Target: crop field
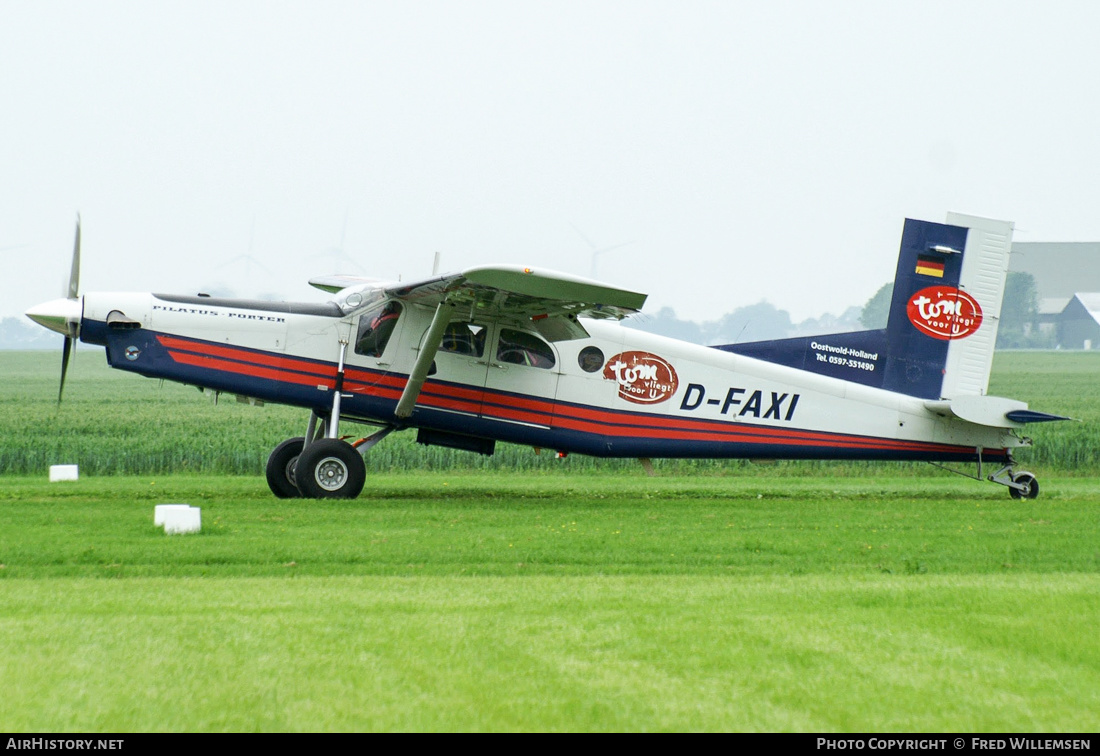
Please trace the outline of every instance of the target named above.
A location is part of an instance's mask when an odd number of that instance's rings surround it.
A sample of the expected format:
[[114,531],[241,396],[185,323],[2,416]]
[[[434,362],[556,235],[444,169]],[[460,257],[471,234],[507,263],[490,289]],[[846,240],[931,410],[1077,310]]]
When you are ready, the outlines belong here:
[[[270,450],[286,438],[305,434],[306,415],[300,410],[277,406],[251,407],[223,394],[217,404],[194,389],[108,369],[101,349],[79,349],[71,365],[62,408],[56,407],[60,355],[48,352],[0,352],[0,474],[44,474],[50,464],[79,463],[83,472],[93,475],[191,473],[260,475]],[[1029,425],[1036,447],[1018,452],[1020,462],[1041,471],[1056,469],[1060,475],[1100,475],[1100,398],[1097,394],[1100,353],[997,353],[990,393],[1028,401],[1032,409],[1073,417],[1077,422]],[[529,448],[501,444],[493,457],[415,445],[411,432],[393,435],[366,455],[369,472],[419,470],[497,470],[575,473],[621,471],[636,472],[637,461],[601,460],[574,456],[562,463],[551,454],[537,455]],[[783,469],[804,474],[895,474],[911,469],[916,474],[934,474],[928,465],[805,463],[780,463]],[[759,466],[743,461],[665,461],[662,468],[670,472],[753,475]]]
[[[927,465],[665,463],[649,478],[634,464],[504,449],[491,459],[417,446],[397,433],[368,454],[368,485],[359,501],[285,501],[270,496],[260,471],[270,447],[305,428],[300,411],[207,401],[194,390],[109,372],[99,351],[78,353],[61,409],[55,408],[58,354],[0,354],[0,729],[15,732],[300,731],[532,731],[1093,732],[1100,705],[1100,470],[1096,430],[1100,404],[1092,397],[1100,355],[999,353],[991,392],[1084,421],[1035,426],[1026,464],[1042,482],[1040,499],[1012,501],[1004,488],[955,476]],[[172,501],[202,507],[202,533],[169,537],[153,526],[153,506]],[[47,465],[80,463],[81,481],[48,484]]]

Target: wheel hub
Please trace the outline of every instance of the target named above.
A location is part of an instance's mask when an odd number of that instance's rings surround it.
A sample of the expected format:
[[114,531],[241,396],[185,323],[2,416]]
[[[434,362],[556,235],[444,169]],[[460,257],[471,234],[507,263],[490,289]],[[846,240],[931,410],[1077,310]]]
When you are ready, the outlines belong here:
[[346,464],[341,460],[335,457],[326,457],[316,465],[314,477],[318,485],[327,491],[337,491],[344,485],[349,473]]

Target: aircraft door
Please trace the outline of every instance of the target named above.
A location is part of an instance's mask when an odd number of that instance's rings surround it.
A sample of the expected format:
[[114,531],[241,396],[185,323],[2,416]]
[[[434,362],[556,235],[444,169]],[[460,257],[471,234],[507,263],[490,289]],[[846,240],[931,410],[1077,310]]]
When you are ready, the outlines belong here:
[[443,408],[456,413],[477,417],[481,415],[484,391],[490,364],[486,356],[490,326],[472,322],[455,321],[448,325],[435,358],[435,372],[430,374],[424,390],[436,395],[435,401],[444,404]]
[[401,365],[396,364],[401,356],[400,351],[401,333],[407,316],[401,303],[393,301],[379,303],[363,312],[354,320],[353,341],[346,358],[350,369],[347,377],[351,381],[351,393],[356,393],[355,384],[377,385],[387,383],[382,373],[387,373],[402,369]]
[[488,371],[482,416],[487,418],[549,427],[553,425],[554,406],[560,369],[558,356],[553,346],[542,338],[530,332],[500,325],[488,353]]

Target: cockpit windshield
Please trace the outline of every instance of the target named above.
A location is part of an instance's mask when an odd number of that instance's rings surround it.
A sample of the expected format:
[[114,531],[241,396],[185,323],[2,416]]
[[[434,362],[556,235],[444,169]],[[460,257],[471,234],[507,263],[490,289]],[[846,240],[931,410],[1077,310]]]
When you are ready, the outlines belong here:
[[354,351],[358,354],[371,357],[381,357],[387,345],[402,312],[402,307],[397,301],[390,301],[365,311],[360,317]]

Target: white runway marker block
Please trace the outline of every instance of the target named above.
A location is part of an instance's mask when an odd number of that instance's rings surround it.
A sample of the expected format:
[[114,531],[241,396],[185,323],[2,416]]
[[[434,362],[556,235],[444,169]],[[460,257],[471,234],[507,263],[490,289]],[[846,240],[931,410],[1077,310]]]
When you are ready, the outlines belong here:
[[49,478],[50,482],[67,481],[74,481],[78,480],[78,465],[52,465],[49,469]]
[[155,506],[154,517],[154,525],[158,527],[164,526],[167,513],[174,510],[186,510],[192,508],[187,504],[160,504]]
[[187,507],[186,509],[176,508],[167,511],[164,520],[164,529],[166,534],[175,534],[198,533],[201,528],[201,509],[194,507]]

